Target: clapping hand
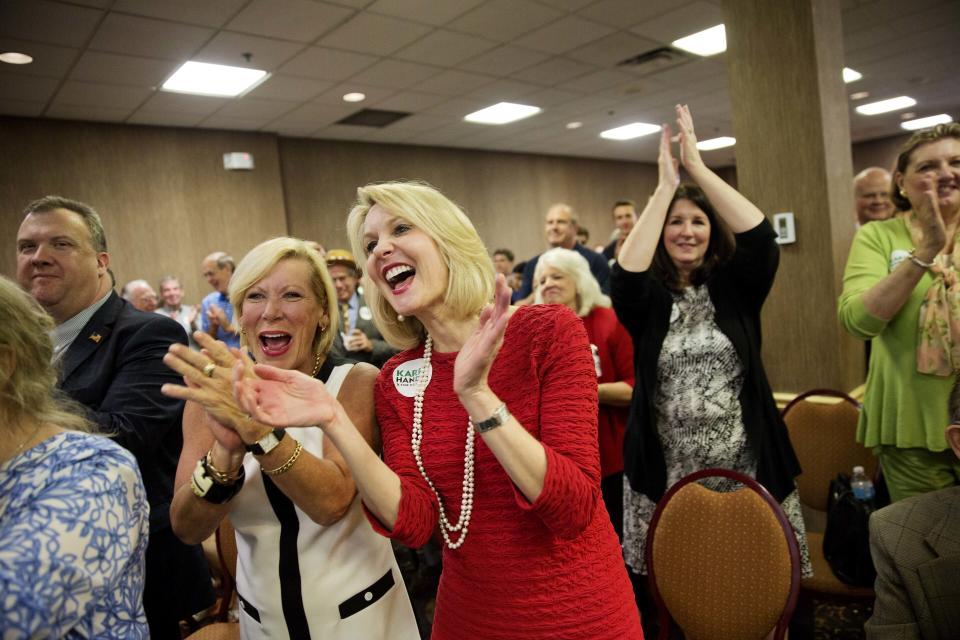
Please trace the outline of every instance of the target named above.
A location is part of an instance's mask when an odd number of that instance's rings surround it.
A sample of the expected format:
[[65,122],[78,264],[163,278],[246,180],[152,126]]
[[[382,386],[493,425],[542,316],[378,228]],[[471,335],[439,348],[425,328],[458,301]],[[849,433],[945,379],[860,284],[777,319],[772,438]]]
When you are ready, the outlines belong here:
[[676,138],[680,144],[680,159],[685,169],[689,172],[698,168],[703,164],[697,145],[697,141],[692,118],[688,105],[676,105],[677,125],[678,129]]
[[940,211],[937,196],[935,179],[922,179],[922,192],[919,202],[912,203],[922,234],[922,238],[917,244],[917,252],[920,258],[926,261],[932,261],[935,256],[941,252],[946,244],[946,231],[944,222]]
[[295,427],[324,426],[330,423],[336,415],[338,402],[327,391],[323,383],[299,371],[280,369],[267,365],[256,364],[253,368],[254,377],[247,375],[241,362],[234,365],[233,386],[234,394],[241,407],[255,419],[265,424],[276,427]]
[[679,165],[677,160],[673,157],[671,149],[671,130],[669,124],[664,124],[662,128],[658,159],[659,177],[659,184],[671,190],[675,190],[679,184]]
[[461,348],[454,364],[454,391],[461,397],[486,390],[489,371],[502,343],[503,338],[510,315],[509,311],[511,292],[502,273],[496,276],[494,303],[485,307],[481,313],[478,327]]

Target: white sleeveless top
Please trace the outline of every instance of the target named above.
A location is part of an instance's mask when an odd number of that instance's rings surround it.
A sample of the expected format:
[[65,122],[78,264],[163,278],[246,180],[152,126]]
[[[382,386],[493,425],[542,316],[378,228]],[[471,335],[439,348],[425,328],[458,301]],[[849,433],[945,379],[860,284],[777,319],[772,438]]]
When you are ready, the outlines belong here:
[[[241,639],[324,640],[420,640],[411,605],[388,539],[374,532],[364,514],[357,495],[344,518],[330,526],[317,525],[268,479],[251,453],[244,460],[246,478],[244,486],[231,505],[230,518],[236,530],[238,551],[237,588],[239,599]],[[292,428],[286,432],[317,458],[322,458],[323,433],[320,428]],[[331,394],[336,395],[353,364],[333,366],[328,359],[318,376]]]

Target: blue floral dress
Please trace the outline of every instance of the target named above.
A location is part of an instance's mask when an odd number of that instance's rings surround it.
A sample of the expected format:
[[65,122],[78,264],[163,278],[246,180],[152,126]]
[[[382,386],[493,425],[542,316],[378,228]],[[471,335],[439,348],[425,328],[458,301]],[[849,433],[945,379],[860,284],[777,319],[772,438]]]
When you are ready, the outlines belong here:
[[145,552],[148,538],[148,506],[142,481],[133,456],[106,437],[67,432],[56,435],[0,465],[0,636],[5,640],[25,638],[85,638],[133,640],[150,637],[142,603]]

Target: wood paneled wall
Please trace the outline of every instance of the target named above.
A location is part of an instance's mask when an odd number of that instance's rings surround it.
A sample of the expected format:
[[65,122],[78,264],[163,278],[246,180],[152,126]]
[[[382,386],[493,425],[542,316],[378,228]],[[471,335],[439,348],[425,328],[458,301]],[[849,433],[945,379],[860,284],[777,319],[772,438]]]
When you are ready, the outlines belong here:
[[284,138],[279,141],[290,234],[321,241],[326,248],[349,248],[345,227],[346,215],[356,198],[356,187],[374,181],[419,179],[432,184],[465,209],[490,250],[500,247],[512,249],[519,261],[540,253],[545,249],[543,222],[547,207],[558,200],[572,205],[582,223],[591,231],[591,244],[606,244],[613,227],[611,208],[614,201],[626,197],[643,202],[656,184],[656,167],[648,164],[437,148],[309,140]]
[[[119,285],[140,276],[155,284],[164,274],[171,273],[182,279],[187,301],[197,301],[211,290],[200,274],[200,261],[213,250],[225,250],[238,258],[261,240],[287,233],[276,136],[264,134],[174,129],[12,118],[0,118],[0,228],[4,229],[3,273],[11,277],[15,272],[14,242],[24,206],[39,197],[53,193],[85,202],[97,209],[103,219],[111,261]],[[233,151],[249,151],[255,156],[255,171],[224,171],[222,154]]]

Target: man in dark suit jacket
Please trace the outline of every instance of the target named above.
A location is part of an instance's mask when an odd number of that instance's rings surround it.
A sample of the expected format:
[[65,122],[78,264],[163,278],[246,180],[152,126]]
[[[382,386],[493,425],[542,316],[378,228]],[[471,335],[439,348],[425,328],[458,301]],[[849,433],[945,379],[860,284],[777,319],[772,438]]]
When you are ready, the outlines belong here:
[[59,388],[88,409],[90,419],[136,457],[150,505],[150,539],[146,555],[144,604],[153,639],[180,638],[178,621],[209,606],[214,601],[208,570],[200,547],[183,545],[173,534],[168,516],[174,477],[182,441],[182,402],[161,395],[161,384],[181,382],[178,376],[161,361],[172,342],[186,343],[186,336],[180,324],[161,315],[138,311],[113,292],[108,270],[109,260],[102,225],[96,212],[86,204],[50,195],[29,205],[18,233],[17,281],[50,313],[57,325],[53,332],[54,358],[60,370]]
[[[960,638],[960,546],[960,484],[951,487],[901,500],[874,513],[870,521],[871,552],[877,571],[875,586],[876,598],[873,615],[865,625],[867,639],[875,640],[923,639],[927,640]],[[960,458],[960,416],[956,415],[945,433],[954,453]]]
[[360,272],[351,253],[341,249],[334,249],[326,252],[326,262],[336,292],[340,318],[339,331],[332,346],[332,352],[343,358],[369,363],[379,368],[391,357],[398,352],[386,342],[374,323],[372,313],[358,288]]

